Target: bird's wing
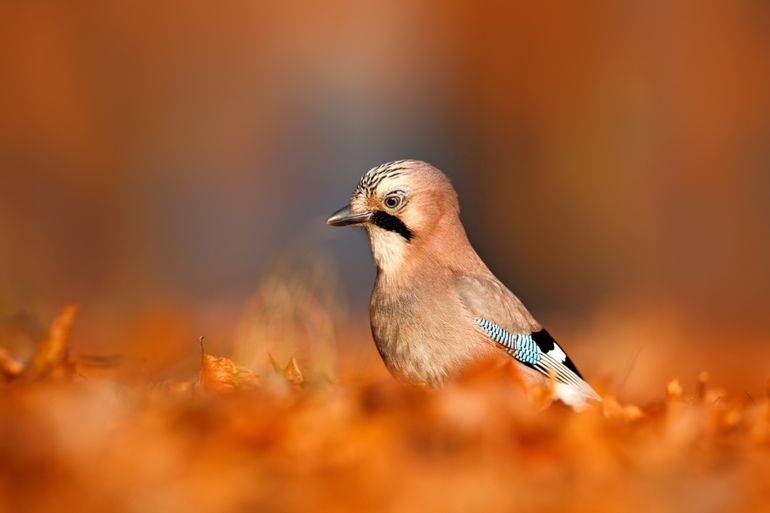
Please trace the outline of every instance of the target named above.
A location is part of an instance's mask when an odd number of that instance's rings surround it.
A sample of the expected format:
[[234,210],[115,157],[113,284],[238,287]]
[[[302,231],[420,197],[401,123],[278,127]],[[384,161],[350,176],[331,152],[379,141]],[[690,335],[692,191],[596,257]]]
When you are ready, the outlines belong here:
[[[487,337],[522,364],[548,376],[553,376],[557,384],[562,384],[565,391],[575,392],[586,398],[598,400],[598,395],[584,380],[572,361],[549,333],[537,323],[516,296],[497,280],[489,276],[455,273],[455,287],[458,295],[479,330]],[[569,401],[559,395],[565,402]]]

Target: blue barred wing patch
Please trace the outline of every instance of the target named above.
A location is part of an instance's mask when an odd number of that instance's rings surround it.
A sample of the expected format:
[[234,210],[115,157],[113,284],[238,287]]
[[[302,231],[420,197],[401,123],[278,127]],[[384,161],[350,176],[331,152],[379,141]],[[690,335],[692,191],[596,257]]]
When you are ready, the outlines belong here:
[[519,361],[533,366],[539,363],[542,355],[542,351],[530,334],[513,334],[507,331],[493,322],[480,318],[474,318],[474,323],[490,338],[499,344],[510,354]]

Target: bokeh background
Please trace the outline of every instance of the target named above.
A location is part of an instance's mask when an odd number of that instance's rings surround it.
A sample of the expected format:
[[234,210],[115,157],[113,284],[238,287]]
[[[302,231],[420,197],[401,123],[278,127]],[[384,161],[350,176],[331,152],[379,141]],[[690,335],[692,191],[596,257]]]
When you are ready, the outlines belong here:
[[264,284],[277,275],[335,290],[322,300],[337,311],[338,336],[376,359],[366,326],[367,299],[374,273],[363,233],[324,227],[324,217],[344,203],[362,172],[383,161],[410,157],[430,161],[450,175],[459,190],[465,224],[481,256],[573,354],[583,372],[630,398],[646,398],[676,374],[691,378],[704,369],[725,386],[753,395],[770,375],[767,317],[770,301],[770,4],[761,0],[706,1],[680,0],[570,2],[412,1],[238,1],[216,4],[198,1],[4,1],[0,6],[0,314],[5,343],[19,347],[38,336],[61,303],[76,302],[82,309],[72,342],[84,352],[121,356],[126,367],[139,362],[146,376],[160,377],[178,362],[195,362],[195,337],[205,333],[215,346],[227,347],[243,333],[244,319],[276,298]]

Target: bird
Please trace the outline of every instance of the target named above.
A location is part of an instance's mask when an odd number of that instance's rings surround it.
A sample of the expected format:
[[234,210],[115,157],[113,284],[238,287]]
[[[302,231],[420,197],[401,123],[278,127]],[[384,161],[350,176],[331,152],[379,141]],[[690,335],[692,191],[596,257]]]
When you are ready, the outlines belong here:
[[553,383],[553,396],[577,411],[600,399],[559,344],[534,318],[519,299],[491,272],[471,245],[461,220],[458,196],[451,182],[443,172],[427,162],[409,159],[392,161],[369,169],[360,179],[347,205],[330,216],[325,223],[334,226],[357,226],[365,229],[376,268],[376,276],[369,307],[372,336],[384,364],[394,377],[405,382],[440,388],[472,364],[504,353],[515,360],[517,368],[528,383]]

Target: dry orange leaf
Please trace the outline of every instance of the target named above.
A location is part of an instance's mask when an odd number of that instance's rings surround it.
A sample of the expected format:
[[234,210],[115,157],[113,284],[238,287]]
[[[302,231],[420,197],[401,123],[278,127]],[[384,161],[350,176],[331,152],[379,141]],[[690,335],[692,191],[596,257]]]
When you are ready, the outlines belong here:
[[639,420],[644,417],[644,413],[642,409],[638,406],[633,404],[629,404],[625,406],[624,405],[623,409],[626,419],[633,421]]
[[680,381],[678,377],[670,381],[667,386],[667,395],[669,399],[680,399],[683,393],[683,388]]
[[22,363],[14,358],[4,349],[0,347],[0,375],[10,379],[18,377],[23,371],[24,367]]
[[633,404],[622,405],[615,396],[605,395],[602,399],[602,405],[605,416],[617,419],[623,419],[629,421],[636,421],[645,417],[645,415],[643,410],[638,406]]
[[284,370],[284,375],[291,384],[295,386],[300,386],[304,381],[303,375],[295,358],[292,357]]
[[233,361],[226,357],[219,357],[207,354],[203,350],[203,341],[201,338],[201,366],[199,376],[199,383],[202,389],[207,391],[218,392],[231,391],[237,389],[254,388],[259,385],[259,379],[257,375],[250,370],[237,365]]
[[21,377],[27,381],[39,380],[58,373],[70,374],[71,370],[69,359],[69,337],[72,324],[77,313],[77,307],[73,305],[66,305],[51,324],[43,340],[39,343],[35,352],[23,372]]
[[287,381],[296,388],[300,387],[304,383],[305,379],[296,359],[293,355],[285,367],[281,366],[272,354],[268,355],[272,369],[274,372],[273,376],[276,376]]

